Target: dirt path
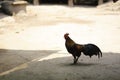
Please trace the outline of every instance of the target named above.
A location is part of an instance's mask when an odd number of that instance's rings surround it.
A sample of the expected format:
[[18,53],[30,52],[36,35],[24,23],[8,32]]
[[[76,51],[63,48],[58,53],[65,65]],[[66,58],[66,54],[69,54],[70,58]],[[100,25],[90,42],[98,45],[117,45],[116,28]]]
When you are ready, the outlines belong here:
[[[79,7],[81,6],[71,8],[66,6],[59,6],[55,5],[51,6],[51,5],[46,6],[42,5],[44,6],[28,6],[27,9],[27,14],[19,14],[15,16],[11,17],[9,17],[1,18],[0,23],[0,48],[11,49],[26,49],[30,50],[43,49],[57,49],[55,48],[62,50],[64,49],[64,41],[63,37],[64,33],[69,32],[71,37],[77,42],[80,43],[84,44],[85,43],[94,43],[100,46],[103,51],[106,52],[120,52],[120,48],[119,44],[120,38],[119,36],[120,32],[120,23],[119,25],[120,20],[120,16],[119,12],[106,11],[92,7]],[[112,48],[108,46],[112,44]],[[32,46],[30,45],[34,45],[34,47]]]

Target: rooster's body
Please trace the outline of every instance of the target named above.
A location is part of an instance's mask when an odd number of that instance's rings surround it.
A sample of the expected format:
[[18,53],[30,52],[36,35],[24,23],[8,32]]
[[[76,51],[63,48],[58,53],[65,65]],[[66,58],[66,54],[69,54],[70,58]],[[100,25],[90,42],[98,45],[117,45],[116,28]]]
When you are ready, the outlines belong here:
[[102,57],[102,52],[101,51],[96,45],[92,44],[87,44],[83,45],[75,43],[68,35],[70,34],[67,33],[64,35],[65,41],[66,39],[65,44],[66,48],[69,53],[72,54],[73,58],[74,56],[74,64],[77,63],[78,60],[81,55],[81,53],[82,51],[84,55],[89,56],[90,56],[90,58],[94,55],[98,55],[98,58]]

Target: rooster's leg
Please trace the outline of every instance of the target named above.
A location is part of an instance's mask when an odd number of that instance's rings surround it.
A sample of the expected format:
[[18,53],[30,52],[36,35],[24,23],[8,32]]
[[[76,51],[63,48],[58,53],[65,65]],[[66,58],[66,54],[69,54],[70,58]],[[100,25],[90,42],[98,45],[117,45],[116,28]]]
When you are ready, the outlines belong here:
[[77,56],[73,55],[74,59],[73,58],[74,64],[76,64],[76,57]]
[[77,57],[75,63],[77,63],[77,62],[79,58],[80,57]]

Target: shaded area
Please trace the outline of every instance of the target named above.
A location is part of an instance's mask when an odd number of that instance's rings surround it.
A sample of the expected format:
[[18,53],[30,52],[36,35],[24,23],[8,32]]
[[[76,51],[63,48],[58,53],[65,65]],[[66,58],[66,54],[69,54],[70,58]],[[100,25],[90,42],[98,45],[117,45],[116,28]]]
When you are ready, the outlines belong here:
[[[92,6],[98,5],[98,0],[73,0],[73,3],[76,5],[94,5]],[[63,5],[64,4],[68,4],[68,0],[38,0],[41,6],[41,4],[58,4],[56,5],[61,4]],[[29,1],[28,2],[33,4],[33,0],[27,0],[25,1]],[[108,0],[103,0],[104,3],[110,1]]]
[[39,0],[40,4],[67,4],[68,2],[68,0]]
[[[74,0],[74,4],[79,5],[86,5],[97,6],[98,4],[98,0]],[[110,0],[103,0],[103,3],[105,3],[109,1]]]
[[95,56],[90,59],[90,58],[83,55],[81,57],[79,60],[79,63],[77,65],[73,65],[71,64],[72,60],[72,57],[68,57],[58,58],[48,60],[40,61],[36,61],[32,63],[29,63],[27,68],[17,71],[11,73],[7,75],[2,76],[1,75],[0,80],[22,80],[20,79],[25,80],[119,80],[120,78],[119,73],[120,75],[120,54],[112,53],[104,53],[103,58],[99,59],[95,58],[97,57]]
[[6,15],[1,12],[0,13],[0,19],[7,17],[9,16]]
[[0,73],[8,70],[22,64],[33,60],[38,58],[42,58],[51,54],[54,53],[59,52],[56,50],[12,50],[4,49],[0,49]]

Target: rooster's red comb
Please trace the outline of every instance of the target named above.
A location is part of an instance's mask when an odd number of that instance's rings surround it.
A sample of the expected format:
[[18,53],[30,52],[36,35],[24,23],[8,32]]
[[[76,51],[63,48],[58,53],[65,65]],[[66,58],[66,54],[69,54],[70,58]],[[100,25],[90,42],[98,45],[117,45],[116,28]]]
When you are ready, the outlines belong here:
[[65,35],[64,33],[64,38],[67,39],[69,34],[70,33],[66,33]]
[[69,33],[64,34],[67,35],[69,35]]

